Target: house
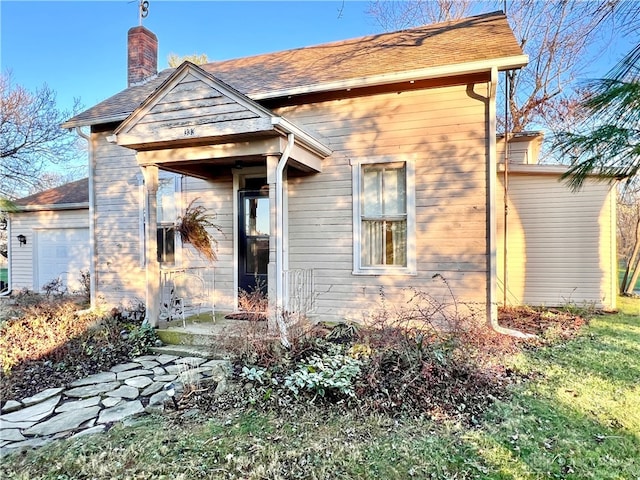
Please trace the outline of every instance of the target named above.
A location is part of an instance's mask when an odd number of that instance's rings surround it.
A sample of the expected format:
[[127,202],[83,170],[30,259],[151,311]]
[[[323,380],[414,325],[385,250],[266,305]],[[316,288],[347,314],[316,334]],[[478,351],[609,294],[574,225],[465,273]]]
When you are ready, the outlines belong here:
[[59,278],[63,287],[71,291],[80,291],[82,287],[80,278],[82,272],[88,272],[90,267],[89,206],[88,179],[86,178],[19,199],[15,201],[16,212],[9,214],[8,235],[8,267],[10,288],[16,291],[23,289],[42,291],[44,285]]
[[[189,271],[206,280],[218,311],[237,311],[239,291],[264,287],[268,293],[271,329],[294,311],[323,319],[364,319],[377,307],[382,291],[387,302],[404,303],[409,289],[428,290],[435,298],[454,296],[461,304],[480,305],[494,322],[498,304],[502,302],[506,271],[508,280],[506,301],[554,304],[569,300],[611,307],[615,304],[614,258],[615,253],[614,203],[610,188],[592,181],[583,195],[589,198],[589,211],[578,216],[583,200],[567,203],[570,193],[558,180],[558,169],[532,164],[537,136],[511,137],[508,143],[522,163],[505,168],[496,133],[496,88],[500,71],[520,68],[528,63],[503,14],[497,12],[449,22],[304,48],[195,66],[189,62],[157,73],[157,37],[141,25],[128,31],[129,87],[69,120],[63,126],[89,136],[89,233],[92,244],[90,263],[93,296],[115,305],[138,299],[146,304],[148,321],[154,326],[168,314],[167,288],[176,275]],[[206,208],[219,228],[217,262],[211,264],[175,234],[175,221],[192,201]],[[508,248],[504,248],[504,207],[507,196],[510,207]],[[576,217],[584,217],[584,225],[564,229]],[[558,198],[564,205],[550,218]],[[555,228],[539,230],[546,222]]]

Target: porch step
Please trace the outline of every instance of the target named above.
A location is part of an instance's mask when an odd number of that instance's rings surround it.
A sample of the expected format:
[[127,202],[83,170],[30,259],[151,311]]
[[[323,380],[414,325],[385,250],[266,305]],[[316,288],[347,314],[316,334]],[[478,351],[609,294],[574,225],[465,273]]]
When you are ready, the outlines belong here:
[[166,345],[159,347],[152,347],[151,350],[155,353],[159,354],[176,355],[182,357],[198,357],[210,359],[221,359],[225,357],[220,353],[207,347],[190,345]]
[[169,329],[157,329],[156,333],[163,343],[171,345],[186,345],[208,347],[213,347],[218,339],[217,335],[210,333],[196,332],[181,330],[171,328]]

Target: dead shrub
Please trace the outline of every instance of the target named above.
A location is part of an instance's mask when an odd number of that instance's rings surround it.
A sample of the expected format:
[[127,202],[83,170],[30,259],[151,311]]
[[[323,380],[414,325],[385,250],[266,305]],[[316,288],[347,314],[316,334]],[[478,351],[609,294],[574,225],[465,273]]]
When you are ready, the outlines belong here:
[[181,241],[186,244],[190,244],[210,262],[215,262],[217,259],[216,251],[218,243],[216,239],[210,234],[208,229],[213,229],[222,234],[222,229],[211,221],[216,217],[211,213],[202,205],[194,206],[193,204],[199,199],[195,198],[190,202],[182,216],[178,218],[176,228],[181,237]]

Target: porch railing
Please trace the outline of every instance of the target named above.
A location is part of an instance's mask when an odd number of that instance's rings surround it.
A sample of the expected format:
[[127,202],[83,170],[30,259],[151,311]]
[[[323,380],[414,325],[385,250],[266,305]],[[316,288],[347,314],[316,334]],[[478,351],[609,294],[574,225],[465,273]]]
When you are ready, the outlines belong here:
[[160,274],[160,319],[168,321],[180,318],[186,323],[186,317],[193,315],[198,315],[203,312],[210,312],[215,321],[215,270],[210,267],[192,267],[190,268],[162,268]]
[[289,314],[294,314],[298,316],[312,313],[315,307],[314,288],[314,273],[313,269],[293,269],[283,271],[284,301],[284,311]]

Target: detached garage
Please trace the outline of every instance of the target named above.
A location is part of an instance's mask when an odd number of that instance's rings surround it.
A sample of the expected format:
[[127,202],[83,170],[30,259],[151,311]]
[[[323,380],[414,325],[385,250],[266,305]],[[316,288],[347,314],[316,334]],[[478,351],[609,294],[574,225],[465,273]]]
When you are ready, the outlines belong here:
[[90,254],[88,180],[83,179],[15,201],[18,211],[10,215],[9,228],[9,286],[14,292],[24,288],[36,291],[42,291],[44,285],[58,278],[69,291],[81,291],[81,272],[90,270]]

